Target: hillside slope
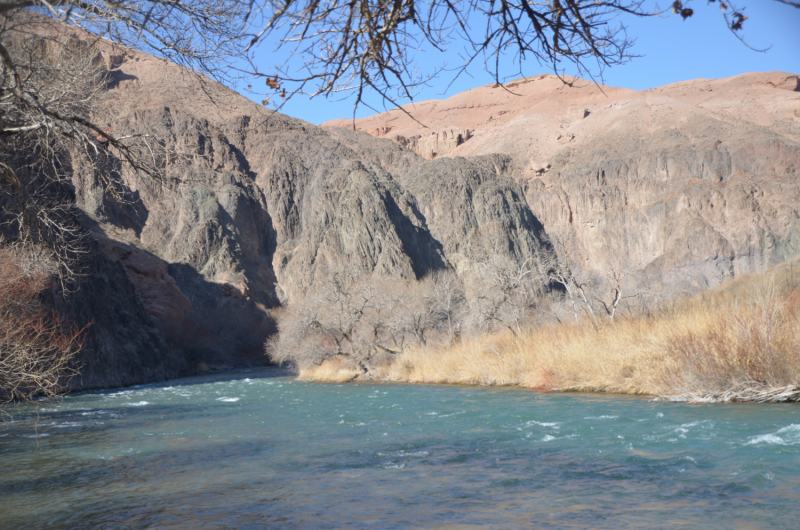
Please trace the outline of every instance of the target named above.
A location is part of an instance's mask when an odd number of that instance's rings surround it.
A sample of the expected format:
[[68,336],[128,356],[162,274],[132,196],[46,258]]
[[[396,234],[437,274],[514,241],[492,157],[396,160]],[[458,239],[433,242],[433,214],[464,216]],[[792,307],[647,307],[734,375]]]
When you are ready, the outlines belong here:
[[[440,101],[427,101],[406,107],[427,129],[398,110],[355,121],[357,129],[404,144],[427,159],[465,157],[479,160],[495,171],[521,182],[529,206],[549,234],[563,241],[586,274],[600,277],[611,268],[647,273],[648,283],[669,292],[698,290],[716,285],[727,277],[776,264],[800,252],[800,180],[800,77],[787,72],[751,73],[720,80],[699,79],[644,91],[598,86],[578,79],[571,88],[549,74],[515,81],[505,87],[483,86]],[[324,125],[352,128],[351,120],[338,120]]]

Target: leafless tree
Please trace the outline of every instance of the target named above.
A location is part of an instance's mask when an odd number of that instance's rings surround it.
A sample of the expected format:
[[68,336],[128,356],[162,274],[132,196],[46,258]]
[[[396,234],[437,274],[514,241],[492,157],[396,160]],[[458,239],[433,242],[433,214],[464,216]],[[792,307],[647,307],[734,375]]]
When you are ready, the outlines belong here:
[[623,252],[608,252],[615,257],[606,267],[602,278],[589,279],[575,270],[570,261],[570,247],[572,243],[569,237],[561,237],[551,234],[548,238],[549,245],[541,251],[541,261],[546,269],[549,281],[564,289],[564,301],[570,308],[572,314],[577,322],[582,313],[589,317],[596,328],[600,325],[597,313],[605,314],[609,321],[613,322],[623,304],[637,297],[640,301],[640,312],[646,308],[649,300],[654,304],[657,297],[651,300],[646,289],[641,287],[641,277],[644,273],[631,266]]
[[[45,245],[53,252],[61,277],[68,280],[81,272],[81,263],[88,250],[86,231],[77,222],[78,214],[70,188],[70,153],[75,145],[82,147],[83,155],[98,161],[102,152],[91,149],[91,142],[99,143],[94,132],[76,120],[60,120],[63,115],[87,120],[104,75],[103,67],[89,45],[60,34],[49,39],[33,38],[23,33],[6,32],[2,35],[10,38],[1,43],[4,67],[0,73],[0,88],[5,96],[0,102],[3,148],[0,152],[0,170],[2,177],[0,188],[0,217],[5,235],[13,240]],[[12,21],[5,20],[6,26]]]
[[[367,93],[376,92],[389,106],[397,106],[401,99],[413,99],[420,87],[446,69],[455,79],[474,63],[478,63],[500,83],[512,76],[524,75],[526,61],[532,60],[561,76],[570,68],[580,76],[600,80],[607,67],[626,63],[634,57],[631,47],[634,41],[628,34],[620,15],[644,17],[674,15],[687,19],[694,14],[692,0],[675,1],[664,8],[649,0],[418,0],[267,0],[264,7],[265,24],[251,37],[248,49],[253,50],[259,42],[269,39],[278,41],[278,49],[288,53],[289,59],[271,71],[261,73],[270,88],[286,96],[286,83],[291,84],[290,92],[329,96],[355,94],[355,107],[364,103]],[[415,66],[415,53],[426,49],[449,50],[462,48],[455,65],[421,73]],[[717,2],[727,27],[739,37],[746,18],[744,8],[726,0]],[[775,0],[792,7],[800,8],[800,2],[792,0]],[[508,72],[504,56],[509,56],[514,64]]]
[[427,285],[425,302],[429,309],[432,316],[446,323],[447,334],[451,343],[460,339],[462,322],[469,309],[465,295],[463,283],[451,269],[445,271],[437,271],[427,278]]
[[633,286],[633,277],[639,274],[635,270],[626,263],[624,259],[620,258],[614,263],[608,266],[606,274],[609,296],[605,297],[596,297],[596,299],[602,306],[608,318],[613,322],[616,315],[617,315],[620,303],[640,296],[640,293]]
[[184,66],[193,71],[201,72],[223,82],[228,80],[230,60],[241,52],[242,46],[248,38],[250,24],[254,21],[261,4],[247,0],[133,0],[121,2],[111,2],[100,0],[0,0],[0,15],[7,19],[16,19],[25,9],[45,14],[66,25],[82,29],[113,42],[147,52]]
[[545,286],[545,279],[540,273],[538,250],[532,255],[516,255],[510,247],[510,241],[508,235],[502,227],[493,223],[485,226],[473,240],[473,258],[470,270],[466,276],[467,296],[470,306],[472,329],[488,332],[495,331],[499,328],[506,328],[515,333],[519,331],[519,326],[529,315],[542,293]]

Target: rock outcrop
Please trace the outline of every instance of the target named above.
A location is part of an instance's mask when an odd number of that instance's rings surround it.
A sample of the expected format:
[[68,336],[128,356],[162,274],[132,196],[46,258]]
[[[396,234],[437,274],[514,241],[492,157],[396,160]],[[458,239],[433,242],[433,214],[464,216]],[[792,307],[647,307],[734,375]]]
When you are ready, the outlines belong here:
[[[467,157],[486,168],[521,183],[528,206],[549,235],[566,240],[575,260],[586,272],[600,276],[612,266],[646,273],[648,282],[669,291],[692,291],[712,286],[731,276],[750,271],[758,271],[800,253],[800,95],[797,75],[778,72],[744,74],[730,79],[689,81],[644,91],[597,86],[578,80],[572,89],[550,75],[518,80],[507,85],[517,96],[494,85],[477,88],[441,101],[426,101],[407,108],[419,122],[433,130],[470,129],[472,138],[441,155],[445,157]],[[357,130],[376,131],[391,125],[391,135],[408,138],[424,134],[426,129],[398,110],[355,121]]]
[[[452,151],[471,138],[471,129],[449,129],[447,130],[436,131],[423,135],[416,135],[408,137],[396,134],[388,137],[424,158],[430,160],[446,154]],[[386,136],[386,134],[376,134],[376,136]],[[379,130],[375,132],[383,132]]]
[[[420,278],[435,270],[456,266],[472,254],[473,238],[485,225],[500,225],[507,233],[507,244],[522,259],[528,258],[539,243],[541,225],[526,204],[521,184],[480,164],[463,159],[426,161],[412,150],[393,141],[335,127],[321,128],[270,111],[222,86],[169,63],[136,51],[109,48],[106,59],[110,80],[94,119],[109,131],[158,135],[177,156],[168,159],[163,182],[145,181],[116,163],[125,183],[123,202],[100,186],[101,175],[78,157],[72,159],[74,192],[96,242],[96,269],[115,271],[111,284],[103,274],[92,275],[65,310],[84,323],[103,310],[103,300],[113,295],[115,302],[91,327],[87,349],[82,359],[84,377],[77,381],[77,388],[129,384],[188,373],[201,368],[263,362],[263,342],[275,328],[268,309],[291,303],[315,287],[319,279],[333,272],[358,270],[379,277]],[[427,143],[433,157],[466,141],[470,132],[452,130],[433,135]]]

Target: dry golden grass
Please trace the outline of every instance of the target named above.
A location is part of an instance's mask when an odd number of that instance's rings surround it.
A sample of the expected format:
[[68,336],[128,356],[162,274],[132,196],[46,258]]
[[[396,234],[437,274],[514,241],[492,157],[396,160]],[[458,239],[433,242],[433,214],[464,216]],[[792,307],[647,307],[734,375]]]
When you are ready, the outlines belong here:
[[302,379],[308,379],[317,382],[326,382],[339,383],[352,381],[360,376],[362,372],[356,369],[354,365],[342,357],[338,357],[327,360],[321,364],[300,371],[298,375]]
[[[526,330],[517,336],[510,332],[467,338],[449,347],[410,350],[396,357],[394,362],[380,367],[372,376],[385,381],[479,385],[515,385],[544,390],[566,390],[658,395],[695,400],[756,400],[765,395],[800,398],[800,307],[800,291],[789,287],[787,266],[766,274],[742,276],[711,291],[677,302],[653,315],[630,317],[606,323],[596,330],[589,322],[556,325]],[[351,380],[356,374],[342,358],[301,374],[315,380]]]

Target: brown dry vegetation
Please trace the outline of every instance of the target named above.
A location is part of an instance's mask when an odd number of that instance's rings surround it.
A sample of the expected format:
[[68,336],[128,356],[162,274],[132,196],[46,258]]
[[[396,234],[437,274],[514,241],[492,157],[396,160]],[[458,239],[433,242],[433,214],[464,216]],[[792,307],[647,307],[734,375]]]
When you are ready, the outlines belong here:
[[41,247],[16,245],[0,247],[0,404],[12,401],[29,399],[38,396],[53,396],[59,393],[73,372],[71,361],[83,344],[84,334],[45,306],[41,299],[43,292],[48,289],[57,270],[57,265],[50,254]]
[[[789,265],[766,274],[742,276],[708,292],[664,306],[654,313],[602,321],[597,329],[590,320],[526,329],[516,333],[509,330],[463,338],[451,345],[428,347],[417,345],[376,368],[372,376],[386,381],[483,385],[517,385],[535,389],[647,394],[696,401],[767,401],[800,400],[800,291],[792,285]],[[339,357],[300,371],[300,376],[315,380],[347,380],[359,375],[346,357]]]

